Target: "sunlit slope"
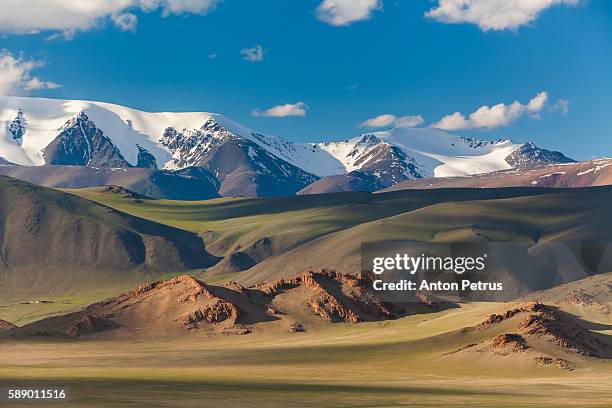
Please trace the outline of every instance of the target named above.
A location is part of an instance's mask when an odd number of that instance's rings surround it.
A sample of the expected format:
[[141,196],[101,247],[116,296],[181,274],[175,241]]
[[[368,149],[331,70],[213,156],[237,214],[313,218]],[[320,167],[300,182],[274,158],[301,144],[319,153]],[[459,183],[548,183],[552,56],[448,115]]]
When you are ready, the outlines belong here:
[[240,249],[248,248],[262,239],[270,238],[272,249],[271,255],[275,255],[320,237],[362,224],[450,201],[456,202],[549,194],[560,194],[561,190],[523,188],[509,189],[448,189],[412,191],[407,190],[382,194],[354,193],[345,193],[275,198],[229,198],[201,201],[183,201],[155,200],[139,202],[117,195],[105,193],[99,188],[89,189],[63,190],[130,214],[198,233],[203,235],[208,249],[218,256],[224,256]]
[[611,217],[607,210],[612,188],[569,189],[571,190],[522,188],[508,189],[462,189],[412,190],[378,194],[351,193],[264,199],[222,199],[199,202],[147,201],[140,203],[114,195],[106,194],[97,189],[77,190],[73,193],[135,215],[200,233],[205,237],[208,247],[214,254],[226,258],[210,272],[237,272],[240,268],[231,269],[228,260],[239,251],[252,255],[255,265],[248,265],[231,278],[249,282],[257,282],[281,276],[291,276],[305,270],[331,267],[346,272],[354,272],[359,269],[359,253],[361,242],[368,241],[415,240],[447,242],[478,239],[535,243],[551,240],[609,240]]
[[549,241],[610,241],[612,237],[612,215],[607,208],[612,196],[612,188],[601,189],[568,191],[558,194],[460,202],[455,201],[425,206],[393,216],[361,224],[314,240],[276,257],[267,260],[244,272],[241,278],[251,282],[268,279],[272,276],[290,276],[304,269],[317,269],[323,267],[335,268],[344,272],[354,272],[360,270],[360,246],[362,242],[406,241],[414,240],[419,241],[450,242],[480,240],[522,242],[541,245]]

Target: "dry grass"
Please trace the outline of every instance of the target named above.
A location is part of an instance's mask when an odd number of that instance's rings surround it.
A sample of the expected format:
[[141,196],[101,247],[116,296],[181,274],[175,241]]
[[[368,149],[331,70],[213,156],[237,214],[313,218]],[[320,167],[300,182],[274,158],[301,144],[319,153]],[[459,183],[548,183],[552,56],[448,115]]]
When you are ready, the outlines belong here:
[[336,324],[297,334],[260,333],[243,336],[198,336],[137,341],[89,339],[52,341],[44,339],[0,343],[0,385],[69,385],[72,398],[71,407],[197,406],[314,407],[475,406],[551,406],[608,406],[612,396],[612,362],[582,359],[578,369],[571,372],[549,367],[541,367],[508,358],[453,359],[444,357],[443,353],[468,341],[472,335],[452,334],[456,329],[477,324],[499,304],[470,304],[457,309],[434,314],[413,316],[396,321],[354,325]]

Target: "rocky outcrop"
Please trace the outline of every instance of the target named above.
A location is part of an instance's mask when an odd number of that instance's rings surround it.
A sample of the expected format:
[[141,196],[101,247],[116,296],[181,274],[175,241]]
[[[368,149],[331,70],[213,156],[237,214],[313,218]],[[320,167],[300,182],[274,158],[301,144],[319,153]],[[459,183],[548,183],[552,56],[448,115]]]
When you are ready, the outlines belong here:
[[496,324],[511,318],[515,316],[520,313],[531,312],[538,312],[546,309],[543,304],[537,302],[533,302],[527,304],[512,308],[508,309],[504,313],[500,314],[495,313],[488,316],[479,326],[479,328],[487,328],[494,324]]
[[72,324],[65,329],[66,334],[71,337],[77,337],[86,334],[91,334],[107,330],[113,327],[112,322],[104,318],[99,317],[86,314],[77,321]]
[[123,196],[124,198],[128,198],[136,200],[150,200],[154,199],[145,195],[134,192],[126,188],[121,186],[112,185],[108,185],[104,187],[103,192],[109,194],[117,194]]
[[[341,274],[330,269],[316,272],[306,272],[288,280],[278,280],[272,283],[247,287],[235,282],[229,282],[221,286],[209,285],[191,276],[180,276],[164,281],[146,283],[115,298],[89,306],[79,314],[76,323],[73,315],[69,315],[69,322],[61,332],[65,335],[79,336],[115,328],[122,334],[156,336],[201,331],[211,334],[249,334],[260,323],[276,321],[275,327],[294,333],[306,330],[311,325],[319,325],[323,322],[331,323],[344,322],[356,324],[361,322],[385,320],[403,316],[412,312],[397,305],[381,302],[356,276]],[[53,333],[43,321],[40,327],[36,324],[26,327],[25,332],[40,331],[43,326],[46,333]],[[419,304],[424,312],[431,311],[430,306]]]
[[195,323],[201,322],[203,321],[209,323],[219,323],[228,321],[233,324],[237,322],[239,318],[238,308],[232,303],[216,297],[212,302],[202,309],[197,310],[183,317],[182,322],[187,326],[193,327]]
[[589,330],[579,323],[578,319],[553,307],[534,302],[511,308],[500,314],[492,314],[479,325],[477,329],[487,329],[514,318],[515,333],[507,336],[520,336],[525,339],[538,338],[554,344],[564,351],[589,356],[597,356],[608,350],[610,346]]
[[24,137],[27,129],[27,123],[24,117],[23,113],[21,109],[17,111],[16,117],[9,123],[8,130],[13,140],[18,146],[22,146]]
[[[339,273],[333,270],[325,269],[317,272],[311,271],[305,272],[289,280],[280,279],[259,288],[266,296],[274,297],[284,292],[303,287],[309,289],[310,294],[304,301],[312,313],[330,322],[337,322],[341,321],[353,323],[384,319],[390,319],[409,313],[403,306],[383,302],[367,289],[367,283],[354,275]],[[418,306],[426,306],[422,302]]]
[[148,168],[157,169],[158,167],[157,161],[155,157],[148,150],[144,148],[139,145],[136,145],[138,150],[137,162],[136,167],[141,168]]
[[553,365],[559,368],[570,371],[573,370],[573,366],[567,360],[556,358],[544,356],[537,356],[532,359],[536,364],[545,366],[548,365]]
[[5,331],[17,328],[17,327],[19,327],[14,324],[4,320],[0,319],[0,331]]
[[532,143],[526,143],[506,157],[505,160],[513,169],[520,170],[530,169],[550,164],[573,163],[576,161],[569,158],[560,152],[543,149]]
[[495,337],[490,341],[491,347],[504,353],[515,353],[524,351],[528,349],[522,336],[514,333],[507,333]]

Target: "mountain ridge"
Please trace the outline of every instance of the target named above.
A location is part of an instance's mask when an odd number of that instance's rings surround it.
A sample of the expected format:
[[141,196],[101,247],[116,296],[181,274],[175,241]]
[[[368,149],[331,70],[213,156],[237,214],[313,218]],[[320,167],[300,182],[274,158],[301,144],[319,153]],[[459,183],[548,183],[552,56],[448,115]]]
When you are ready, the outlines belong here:
[[[409,180],[433,177],[464,176],[552,163],[566,163],[574,161],[561,153],[540,148],[532,143],[521,144],[506,140],[491,141],[452,135],[440,130],[429,128],[398,128],[364,134],[344,141],[316,143],[294,143],[278,137],[263,135],[219,114],[204,112],[165,112],[151,113],[104,102],[18,97],[0,97],[0,164],[12,163],[23,166],[68,165],[114,168],[149,168],[175,171],[199,166],[212,173],[219,181],[219,193],[224,196],[259,196],[292,195],[323,179],[330,177],[347,188],[381,189]],[[357,170],[373,180],[364,183],[347,182]]]

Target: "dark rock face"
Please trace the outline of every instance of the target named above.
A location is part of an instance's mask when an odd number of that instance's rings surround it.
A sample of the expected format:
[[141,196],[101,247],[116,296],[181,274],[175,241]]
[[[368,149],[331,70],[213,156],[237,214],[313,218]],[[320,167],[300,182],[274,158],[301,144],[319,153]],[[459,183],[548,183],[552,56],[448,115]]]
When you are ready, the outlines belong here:
[[506,162],[515,169],[520,170],[524,170],[551,164],[569,163],[573,163],[576,161],[567,157],[560,152],[543,149],[532,143],[527,143],[506,157]]
[[369,151],[368,155],[359,159],[357,164],[363,164],[360,168],[360,172],[375,176],[377,180],[377,184],[384,188],[405,180],[425,177],[424,173],[418,166],[413,158],[408,156],[404,151],[397,147],[384,142],[381,142]]
[[24,136],[25,136],[27,125],[26,121],[24,117],[21,109],[19,109],[15,118],[10,123],[8,129],[13,139],[17,145],[22,146]]
[[151,168],[155,169],[159,167],[158,166],[156,159],[148,150],[138,145],[137,144],[138,151],[137,162],[136,167],[141,168]]
[[291,195],[319,178],[275,156],[253,141],[239,137],[223,127],[212,119],[208,119],[200,129],[183,133],[171,128],[166,129],[161,139],[162,144],[170,149],[175,157],[174,166],[180,168],[187,166],[194,166],[206,169],[216,176],[220,183],[219,193],[224,196],[272,196]]
[[60,129],[61,133],[45,148],[43,153],[46,164],[55,165],[69,165],[99,167],[124,168],[131,167],[119,150],[111,141],[88,117],[83,110],[80,113],[74,116]]

